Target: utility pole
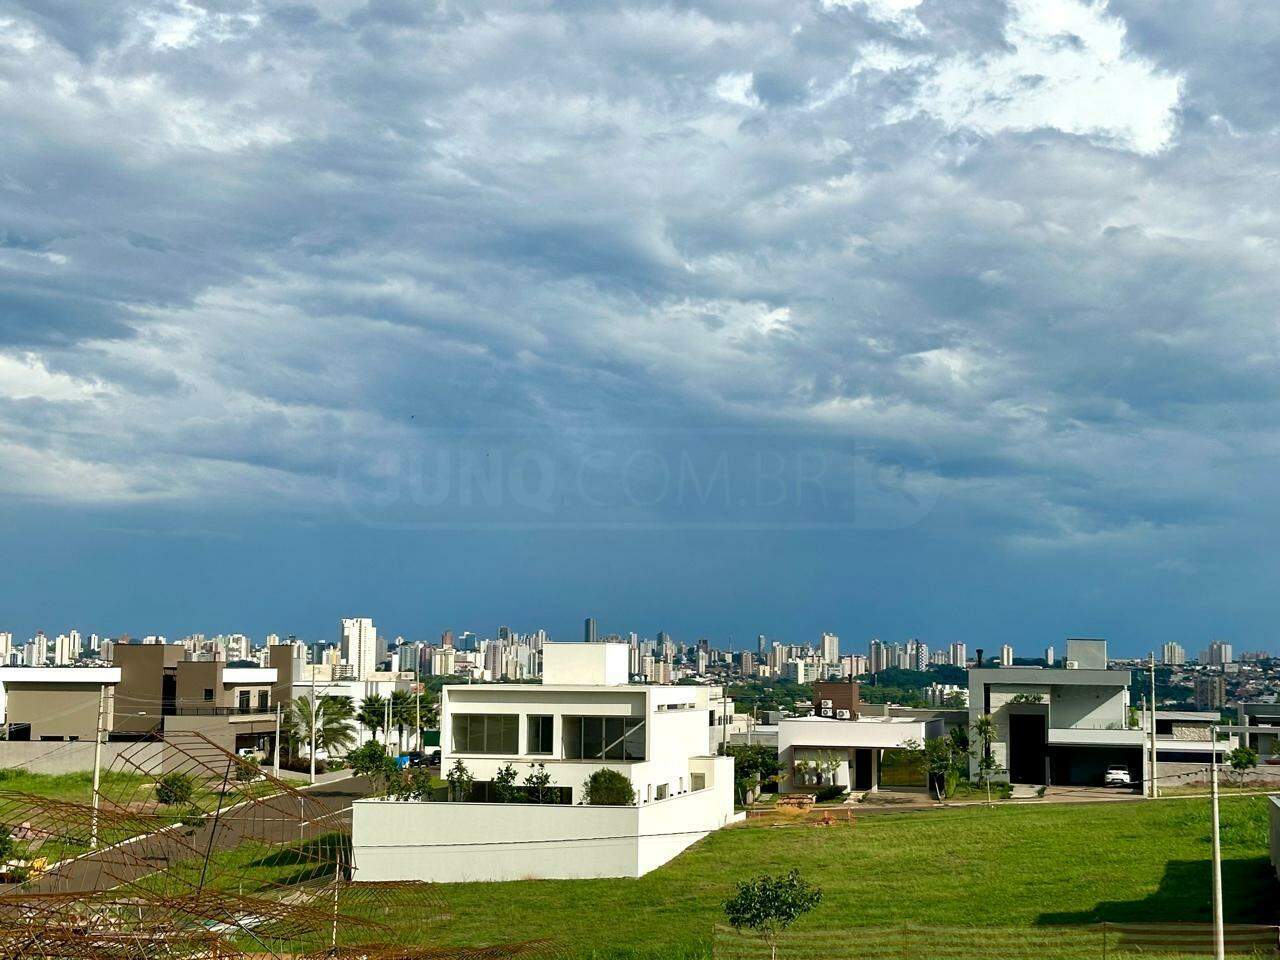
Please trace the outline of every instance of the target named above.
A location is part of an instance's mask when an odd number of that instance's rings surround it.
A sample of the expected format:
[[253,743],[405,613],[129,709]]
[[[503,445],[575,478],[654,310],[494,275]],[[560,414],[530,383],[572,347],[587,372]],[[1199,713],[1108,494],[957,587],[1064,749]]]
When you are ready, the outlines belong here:
[[422,648],[418,648],[415,652],[415,722],[417,750],[420,754],[422,750],[421,703],[420,663]]
[[384,704],[384,739],[385,745],[389,747],[391,719],[391,699],[389,694]]
[[105,696],[106,684],[102,683],[100,689],[97,722],[95,734],[95,742],[94,763],[92,783],[92,814],[90,847],[94,849],[98,848],[100,793],[101,748],[103,737],[103,730],[105,719]]
[[1211,781],[1212,865],[1212,895],[1215,960],[1224,960],[1225,951],[1224,936],[1221,868],[1221,850],[1219,830],[1219,804],[1217,750],[1218,738],[1218,728],[1215,724],[1211,729]]
[[281,734],[282,706],[278,701],[276,707],[275,733],[274,748],[274,776],[278,779],[280,775],[280,754],[281,750],[280,741]]
[[1150,795],[1154,799],[1159,797],[1157,762],[1156,715],[1156,696],[1155,661],[1153,650],[1149,655],[1150,698],[1151,709],[1150,714],[1150,778],[1151,786]]
[[311,675],[311,694],[310,711],[311,715],[310,746],[310,767],[309,782],[313,785],[316,781],[316,727],[318,719],[318,708],[316,688],[316,665],[313,661]]

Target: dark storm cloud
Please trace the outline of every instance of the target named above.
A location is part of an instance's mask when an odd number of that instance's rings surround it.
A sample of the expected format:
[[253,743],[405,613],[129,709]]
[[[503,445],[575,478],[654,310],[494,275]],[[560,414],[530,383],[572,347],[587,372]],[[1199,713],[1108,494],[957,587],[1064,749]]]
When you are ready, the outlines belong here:
[[335,462],[351,463],[342,482],[377,485],[379,455],[428,449],[423,428],[540,430],[554,458],[577,456],[591,431],[684,428],[814,431],[835,449],[851,438],[994,535],[1066,542],[1106,534],[1135,537],[1242,516],[1246,494],[1222,491],[1221,464],[1241,475],[1240,492],[1261,483],[1276,426],[1276,275],[1274,91],[1261,82],[1272,16],[1262,10],[1247,42],[1186,6],[1164,24],[1143,3],[947,2],[436,6],[388,1],[282,5],[177,2],[120,5],[0,3],[0,119],[9,133],[0,155],[0,424],[14,495],[95,500],[199,497],[206,504],[253,496],[311,508],[333,495]]

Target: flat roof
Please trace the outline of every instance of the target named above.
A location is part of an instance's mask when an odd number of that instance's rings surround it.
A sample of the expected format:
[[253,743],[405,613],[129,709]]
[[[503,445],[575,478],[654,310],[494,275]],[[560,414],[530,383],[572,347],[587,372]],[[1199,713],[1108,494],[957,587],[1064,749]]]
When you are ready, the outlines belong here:
[[872,716],[844,719],[816,716],[780,718],[780,723],[788,723],[797,722],[806,723],[839,724],[845,725],[854,724],[919,724],[924,722],[926,718],[882,716]]
[[119,683],[121,678],[121,667],[75,667],[71,666],[39,667],[14,667],[0,667],[0,683],[80,683],[98,685]]
[[973,668],[968,671],[971,686],[974,681],[995,684],[1004,683],[1012,685],[1022,684],[1047,686],[1052,685],[1093,685],[1128,686],[1131,681],[1131,670],[1093,669],[1089,668],[1071,669],[1054,667],[1046,668],[1031,666],[1016,666],[999,668]]
[[560,692],[630,692],[641,693],[651,689],[672,690],[684,688],[692,690],[700,688],[689,685],[665,684],[512,684],[477,683],[475,684],[449,684],[442,686],[441,690],[456,691],[504,691],[527,692],[545,691]]
[[278,672],[276,668],[224,668],[222,675],[222,683],[227,684],[271,683],[277,680]]

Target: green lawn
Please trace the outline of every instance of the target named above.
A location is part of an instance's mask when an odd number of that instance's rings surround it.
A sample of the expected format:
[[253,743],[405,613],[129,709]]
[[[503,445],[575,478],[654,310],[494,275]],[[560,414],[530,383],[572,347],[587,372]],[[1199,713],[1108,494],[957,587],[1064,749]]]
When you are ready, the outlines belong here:
[[[796,867],[825,894],[820,907],[795,927],[800,932],[907,924],[1033,927],[1099,921],[1205,921],[1210,920],[1208,806],[1202,799],[1170,801],[980,807],[910,813],[879,813],[860,816],[853,825],[773,827],[742,825],[717,832],[666,866],[638,880],[548,881],[450,885],[438,889],[451,918],[427,923],[411,914],[382,918],[398,924],[398,942],[468,945],[537,938],[553,939],[573,960],[709,958],[713,926],[737,879]],[[1267,859],[1266,798],[1233,798],[1223,802],[1224,886],[1228,922],[1277,922],[1280,891]]]

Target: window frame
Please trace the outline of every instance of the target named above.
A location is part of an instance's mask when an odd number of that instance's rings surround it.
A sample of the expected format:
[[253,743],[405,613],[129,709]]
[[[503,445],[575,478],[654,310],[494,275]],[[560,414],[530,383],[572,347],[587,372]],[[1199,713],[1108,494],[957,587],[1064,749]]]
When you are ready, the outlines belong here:
[[[508,713],[456,713],[451,716],[451,727],[450,734],[454,753],[503,756],[519,756],[519,715]],[[479,723],[479,749],[477,745],[475,726]],[[464,726],[465,733],[460,737],[459,727],[460,721]],[[502,741],[509,735],[509,744]]]
[[554,714],[528,714],[526,718],[526,754],[533,756],[548,756],[554,754]]

